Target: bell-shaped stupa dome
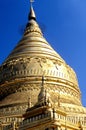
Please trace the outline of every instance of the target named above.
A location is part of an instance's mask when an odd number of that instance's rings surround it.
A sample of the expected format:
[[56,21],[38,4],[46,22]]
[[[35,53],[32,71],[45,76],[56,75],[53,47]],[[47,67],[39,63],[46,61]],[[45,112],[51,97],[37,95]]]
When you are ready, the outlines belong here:
[[38,95],[40,91],[41,78],[44,74],[45,80],[45,87],[48,92],[51,96],[53,104],[57,107],[58,105],[58,96],[59,98],[60,106],[62,106],[66,108],[73,106],[75,108],[79,106],[81,106],[82,108],[80,90],[78,84],[76,75],[73,69],[68,65],[66,63],[61,57],[51,46],[46,40],[43,36],[42,32],[36,20],[35,12],[34,11],[32,5],[30,10],[29,17],[29,21],[26,27],[24,34],[22,38],[12,52],[0,67],[0,106],[6,106],[19,104],[23,105],[28,103],[28,95],[31,95],[32,102],[33,106],[37,101]]

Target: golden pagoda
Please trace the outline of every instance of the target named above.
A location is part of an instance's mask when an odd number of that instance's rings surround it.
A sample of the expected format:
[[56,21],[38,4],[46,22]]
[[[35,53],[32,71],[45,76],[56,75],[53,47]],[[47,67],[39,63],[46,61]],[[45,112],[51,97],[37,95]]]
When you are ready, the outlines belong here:
[[50,45],[43,36],[42,32],[36,20],[36,18],[34,10],[32,6],[31,4],[31,6],[28,21],[24,34],[22,38],[14,49],[4,62],[2,64],[0,67],[0,130],[86,130],[86,108],[82,106],[81,99],[81,94],[78,83],[76,75],[73,69],[68,65],[66,63],[62,58]]

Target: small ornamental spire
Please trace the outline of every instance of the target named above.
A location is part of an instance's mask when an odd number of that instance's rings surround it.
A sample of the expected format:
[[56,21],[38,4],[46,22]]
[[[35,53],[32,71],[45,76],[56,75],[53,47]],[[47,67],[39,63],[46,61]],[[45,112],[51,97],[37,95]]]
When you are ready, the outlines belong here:
[[30,0],[30,5],[31,3],[30,8],[30,12],[28,18],[29,20],[34,19],[32,20],[36,20],[36,18],[34,10],[32,4],[34,1],[35,0]]

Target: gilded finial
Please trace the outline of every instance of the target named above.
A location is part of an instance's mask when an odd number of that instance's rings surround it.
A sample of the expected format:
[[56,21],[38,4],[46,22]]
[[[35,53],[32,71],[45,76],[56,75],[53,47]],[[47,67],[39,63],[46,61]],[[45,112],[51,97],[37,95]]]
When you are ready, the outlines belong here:
[[32,4],[34,1],[35,0],[30,0],[30,5],[31,3],[30,10],[30,11],[28,19],[31,20],[31,19],[36,20],[36,18],[34,10]]
[[30,0],[31,6],[32,4],[34,1],[35,0]]

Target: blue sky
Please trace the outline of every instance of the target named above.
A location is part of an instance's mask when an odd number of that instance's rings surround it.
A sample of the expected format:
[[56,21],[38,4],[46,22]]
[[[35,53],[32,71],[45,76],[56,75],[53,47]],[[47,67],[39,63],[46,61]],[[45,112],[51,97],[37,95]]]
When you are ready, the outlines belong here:
[[[86,25],[86,0],[39,0],[35,0],[34,7],[35,13],[36,11],[37,20],[40,25],[43,29],[44,35],[47,40],[51,45],[63,58],[75,71],[77,75],[79,83],[80,88],[82,93],[82,101],[84,106],[86,106],[86,81],[85,77],[86,71]],[[22,36],[21,30],[22,30],[27,22],[27,19],[30,5],[29,4],[29,0],[0,0],[0,65],[9,54],[21,38]]]

